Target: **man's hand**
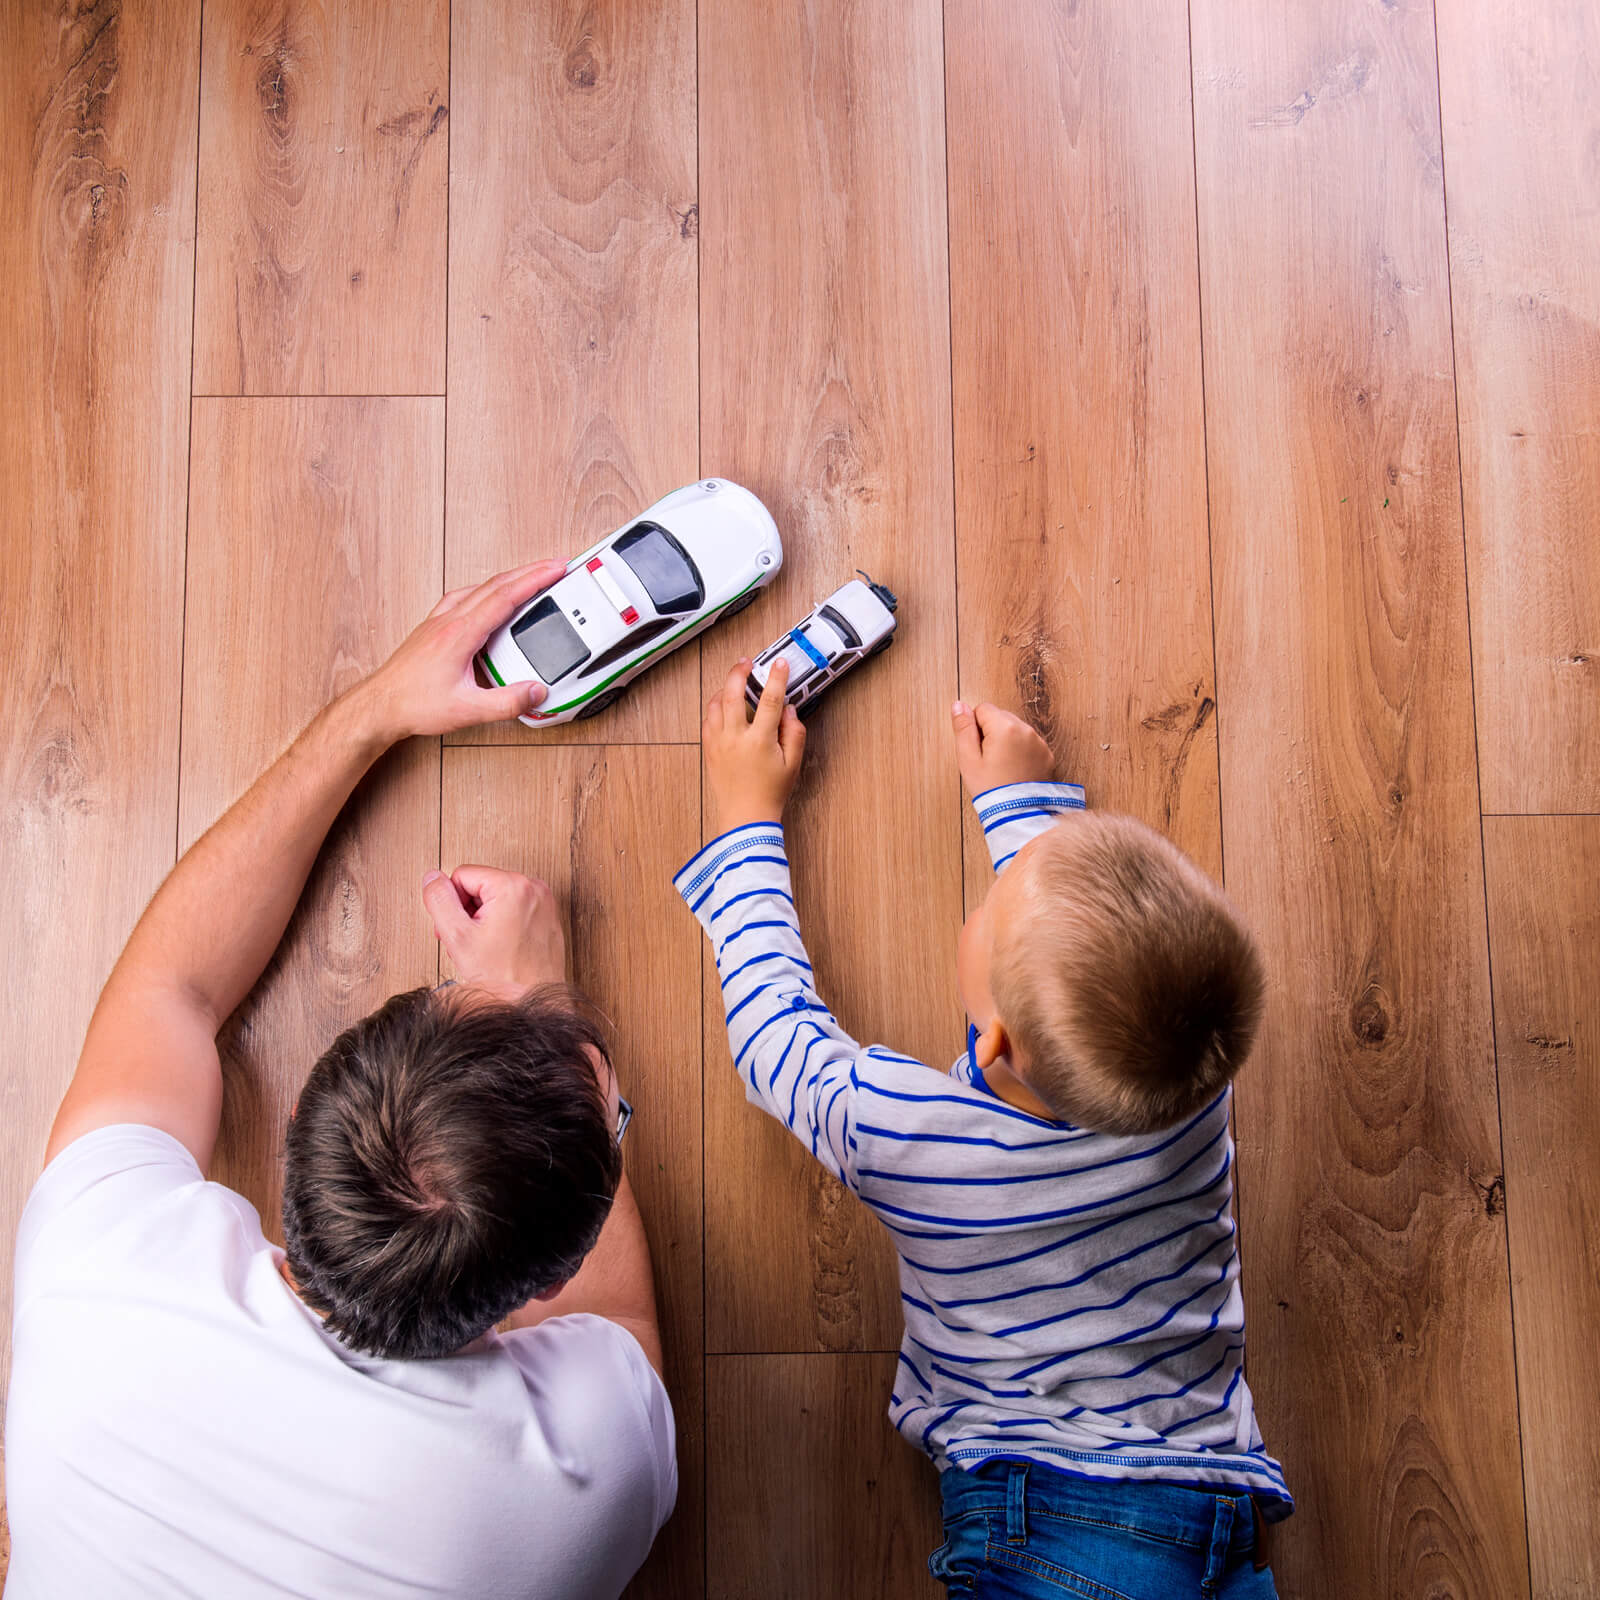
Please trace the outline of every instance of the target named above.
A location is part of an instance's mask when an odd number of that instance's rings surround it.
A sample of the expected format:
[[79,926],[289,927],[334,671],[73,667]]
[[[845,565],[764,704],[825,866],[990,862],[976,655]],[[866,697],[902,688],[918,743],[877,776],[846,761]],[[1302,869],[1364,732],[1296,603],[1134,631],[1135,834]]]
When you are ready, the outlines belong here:
[[1051,780],[1055,761],[1047,743],[1025,720],[988,702],[973,708],[958,700],[952,707],[952,720],[960,772],[971,796],[1008,784]]
[[745,686],[752,662],[747,657],[735,663],[722,689],[708,702],[701,732],[704,760],[719,833],[752,823],[781,821],[784,807],[798,779],[805,743],[805,730],[793,708],[784,703],[789,664],[781,658],[774,664],[753,719],[747,720]]
[[450,876],[434,870],[424,875],[422,896],[434,928],[462,983],[486,990],[513,1001],[538,985],[565,982],[565,941],[552,892],[544,881],[484,866],[462,865]]
[[351,693],[360,698],[373,735],[389,744],[414,735],[441,734],[487,722],[509,720],[537,706],[547,693],[542,685],[525,683],[491,689],[478,686],[472,662],[492,632],[508,620],[522,605],[563,576],[567,567],[562,560],[544,560],[502,573],[480,583],[447,593],[385,663]]

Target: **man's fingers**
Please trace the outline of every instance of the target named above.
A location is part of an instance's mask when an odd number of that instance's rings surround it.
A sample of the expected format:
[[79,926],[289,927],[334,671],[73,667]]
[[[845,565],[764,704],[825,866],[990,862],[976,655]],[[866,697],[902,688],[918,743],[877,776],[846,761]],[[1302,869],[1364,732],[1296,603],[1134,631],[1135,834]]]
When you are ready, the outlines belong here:
[[472,700],[477,722],[508,721],[520,716],[541,704],[548,697],[548,690],[542,683],[526,681],[495,689],[476,691]]
[[511,617],[520,606],[557,581],[566,571],[566,563],[558,559],[539,561],[498,574],[486,581],[458,607],[464,625],[470,622],[472,631],[479,635],[479,643]]
[[785,702],[785,694],[788,678],[788,662],[780,656],[773,663],[753,718],[753,725],[767,738],[777,737]]
[[442,615],[457,608],[467,597],[475,592],[477,585],[466,585],[445,593],[427,615],[429,619]]
[[786,769],[792,773],[797,769],[803,757],[806,738],[806,729],[794,707],[785,704],[778,728],[778,739]]
[[424,875],[422,887],[422,898],[437,936],[448,951],[452,952],[461,935],[472,928],[471,918],[451,878],[435,868]]
[[481,906],[503,895],[516,886],[527,884],[536,889],[540,887],[538,880],[529,880],[525,876],[502,869],[467,862],[457,867],[451,876],[458,893],[475,901]]

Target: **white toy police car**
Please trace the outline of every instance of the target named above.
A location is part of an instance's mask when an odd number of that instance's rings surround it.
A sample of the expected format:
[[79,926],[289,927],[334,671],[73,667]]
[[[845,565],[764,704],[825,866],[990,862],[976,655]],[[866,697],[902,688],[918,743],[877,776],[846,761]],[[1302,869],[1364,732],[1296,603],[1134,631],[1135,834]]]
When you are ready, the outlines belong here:
[[799,624],[756,656],[746,682],[746,703],[754,710],[764,689],[773,664],[782,656],[789,662],[789,675],[784,698],[803,717],[808,714],[823,691],[854,665],[888,647],[895,637],[897,598],[888,588],[868,580],[853,579],[822,602]]
[[538,680],[548,688],[546,700],[519,719],[534,728],[590,717],[614,702],[637,675],[719,619],[746,607],[782,567],[782,544],[774,520],[756,495],[727,480],[710,479],[674,491],[570,562],[566,574],[492,635],[478,657],[488,679],[499,685]]

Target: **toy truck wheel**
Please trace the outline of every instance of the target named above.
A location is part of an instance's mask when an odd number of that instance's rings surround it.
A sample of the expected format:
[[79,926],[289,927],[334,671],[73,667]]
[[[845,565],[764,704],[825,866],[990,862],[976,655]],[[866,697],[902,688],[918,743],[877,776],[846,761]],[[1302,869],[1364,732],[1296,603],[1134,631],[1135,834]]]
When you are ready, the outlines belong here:
[[621,697],[623,691],[621,687],[608,690],[597,696],[580,711],[576,713],[572,720],[586,720],[601,713],[612,705]]
[[884,651],[894,642],[895,633],[891,632],[875,645],[866,653],[868,658]]

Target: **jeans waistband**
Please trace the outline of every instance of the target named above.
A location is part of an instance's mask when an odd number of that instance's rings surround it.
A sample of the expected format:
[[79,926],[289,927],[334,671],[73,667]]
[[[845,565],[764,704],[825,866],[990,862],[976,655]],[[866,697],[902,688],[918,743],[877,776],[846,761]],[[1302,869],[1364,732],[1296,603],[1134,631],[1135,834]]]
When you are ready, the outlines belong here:
[[1014,1470],[1022,1463],[992,1457],[972,1472],[953,1466],[940,1475],[944,1515],[948,1519],[972,1512],[1005,1513],[1010,1527],[1025,1521],[1029,1514],[1073,1518],[1198,1551],[1210,1551],[1219,1535],[1219,1502],[1231,1503],[1226,1542],[1228,1551],[1235,1556],[1254,1552],[1256,1517],[1250,1496],[1246,1492],[1125,1480],[1085,1480],[1031,1461],[1024,1478]]

